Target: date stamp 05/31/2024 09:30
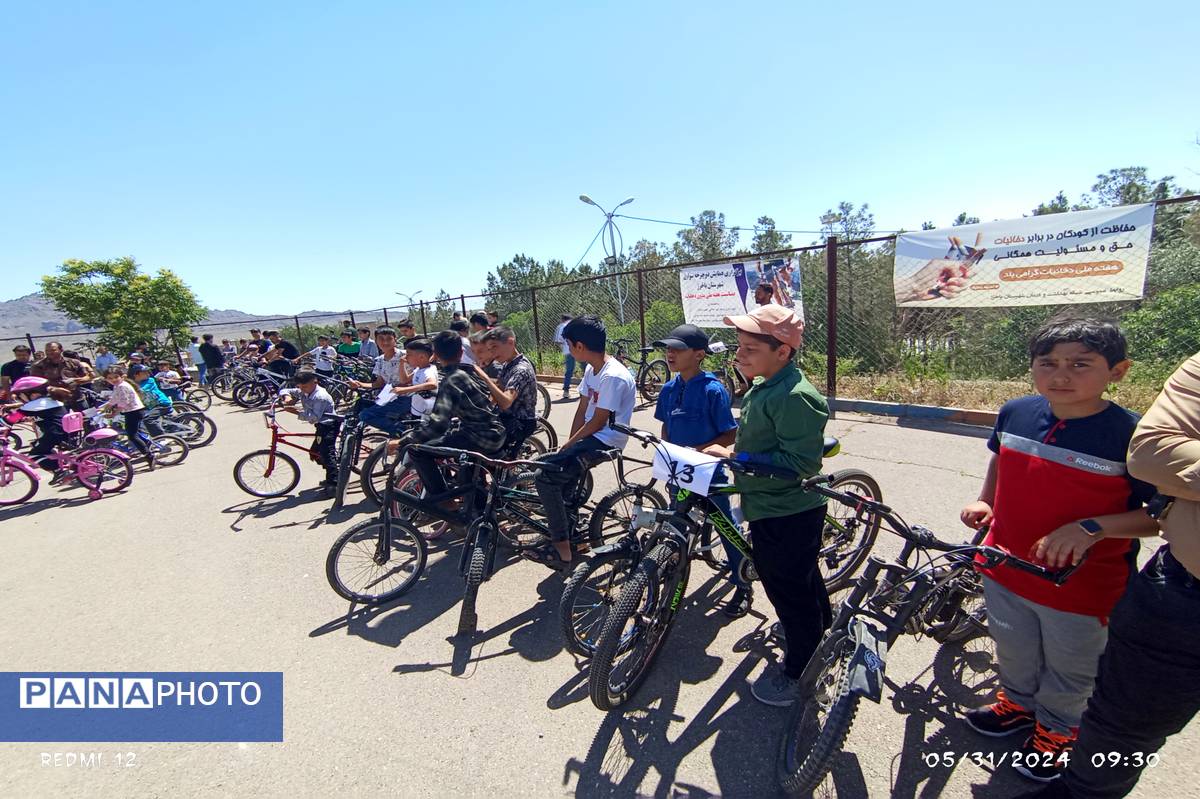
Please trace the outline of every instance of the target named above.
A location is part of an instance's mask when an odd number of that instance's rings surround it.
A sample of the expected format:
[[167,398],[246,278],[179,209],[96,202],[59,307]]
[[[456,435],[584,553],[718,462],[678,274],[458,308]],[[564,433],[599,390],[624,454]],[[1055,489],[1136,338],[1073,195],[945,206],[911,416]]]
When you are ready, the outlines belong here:
[[[1058,765],[1065,767],[1069,765],[1071,754],[1070,750],[1055,755],[1050,753],[1031,753],[1016,751],[991,752],[987,751],[971,751],[959,752],[951,751],[929,752],[921,756],[928,768],[952,768],[960,762],[969,761],[978,766],[993,769],[1006,766],[1015,767],[1022,765],[1029,767],[1044,765]],[[1143,768],[1153,768],[1159,764],[1160,756],[1157,752],[1125,752],[1094,753],[1091,757],[1092,766],[1096,768],[1134,767]]]

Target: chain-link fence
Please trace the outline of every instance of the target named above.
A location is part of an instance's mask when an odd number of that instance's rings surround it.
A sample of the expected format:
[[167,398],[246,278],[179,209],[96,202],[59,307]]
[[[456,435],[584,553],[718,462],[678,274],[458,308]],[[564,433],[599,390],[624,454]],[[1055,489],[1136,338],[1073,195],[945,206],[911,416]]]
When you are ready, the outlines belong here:
[[[275,329],[303,350],[314,347],[321,333],[336,338],[343,330],[409,321],[424,335],[448,328],[456,313],[467,320],[474,312],[493,311],[516,332],[519,346],[532,357],[542,374],[561,375],[565,359],[554,334],[564,318],[594,313],[607,323],[611,344],[624,339],[630,351],[648,345],[684,321],[679,271],[686,267],[742,261],[752,265],[785,262],[798,275],[806,326],[800,362],[807,375],[831,396],[972,408],[991,408],[1029,390],[1027,346],[1030,335],[1051,316],[1065,312],[1117,319],[1126,332],[1134,365],[1127,383],[1115,388],[1118,399],[1132,408],[1146,408],[1164,379],[1179,361],[1200,349],[1200,204],[1195,196],[1159,202],[1142,299],[1088,304],[999,307],[906,307],[894,283],[896,236],[847,241],[830,238],[823,244],[631,271],[617,271],[561,283],[487,294],[461,295],[372,310],[248,319],[192,326],[193,335],[211,332],[218,341],[248,338],[250,328]],[[927,267],[942,292],[955,293],[955,269],[983,262],[978,250],[991,249],[992,267],[999,262],[996,242],[962,242],[950,235],[946,255],[931,258]],[[101,331],[77,331],[0,340],[9,344],[28,341],[35,349],[52,339],[90,355]],[[1103,255],[1088,255],[1083,268],[1107,263]],[[988,291],[988,283],[974,278],[966,291]],[[721,327],[710,332],[731,343],[733,331]],[[1046,257],[1062,255],[1045,243]],[[1128,286],[1131,296],[1144,287]]]

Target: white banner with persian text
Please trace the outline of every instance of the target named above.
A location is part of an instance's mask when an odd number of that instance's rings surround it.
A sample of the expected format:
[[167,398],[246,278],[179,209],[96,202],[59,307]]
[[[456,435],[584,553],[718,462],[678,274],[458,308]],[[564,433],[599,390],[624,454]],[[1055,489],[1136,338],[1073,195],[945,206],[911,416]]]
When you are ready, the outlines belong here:
[[803,320],[803,311],[799,264],[794,258],[781,259],[741,261],[706,266],[688,267],[680,270],[680,285],[685,321],[696,326],[711,328],[728,327],[723,321],[725,317],[745,314],[760,305],[775,303],[792,309]]
[[898,307],[976,307],[1049,305],[1134,300],[1142,298],[1155,209],[1152,203],[1007,220],[901,234],[897,240],[894,271],[894,291]]

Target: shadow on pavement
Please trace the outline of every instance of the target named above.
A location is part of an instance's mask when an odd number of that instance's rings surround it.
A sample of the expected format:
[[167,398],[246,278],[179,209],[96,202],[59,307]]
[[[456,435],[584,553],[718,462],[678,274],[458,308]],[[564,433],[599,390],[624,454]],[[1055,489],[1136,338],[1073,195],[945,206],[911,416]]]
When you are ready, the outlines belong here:
[[[86,495],[86,490],[76,486],[80,491],[85,492],[82,496],[74,497],[51,496],[40,499],[34,499],[23,504],[6,509],[0,510],[0,520],[5,520],[19,518],[34,514],[45,509],[60,507],[72,507],[87,504],[94,501],[103,501],[104,498],[93,500]],[[125,494],[124,490],[118,494]],[[43,488],[38,488],[40,493]]]
[[[628,705],[605,715],[585,757],[569,759],[564,767],[563,786],[569,785],[573,774],[577,779],[574,789],[577,797],[713,796],[697,786],[676,782],[675,776],[686,757],[713,737],[712,760],[722,796],[765,796],[777,793],[774,781],[775,748],[787,712],[763,706],[749,694],[749,678],[763,659],[775,657],[765,618],[756,612],[760,629],[740,639],[734,651],[745,653],[730,676],[714,689],[712,697],[673,739],[670,725],[687,720],[675,712],[682,683],[698,684],[714,677],[722,658],[705,652],[728,621],[715,599],[730,588],[721,575],[712,575],[687,601],[645,684]],[[586,681],[574,676],[555,696],[560,703],[568,696],[587,697]],[[572,687],[582,681],[582,690]]]
[[[328,501],[328,498],[319,487],[309,487],[301,490],[295,494],[284,497],[251,500],[235,504],[223,509],[221,513],[237,515],[230,525],[231,532],[242,532],[241,523],[247,519],[266,519],[282,511],[317,501]],[[309,529],[314,529],[324,522],[319,515],[308,524]],[[298,526],[304,522],[298,522],[280,525],[275,528]]]

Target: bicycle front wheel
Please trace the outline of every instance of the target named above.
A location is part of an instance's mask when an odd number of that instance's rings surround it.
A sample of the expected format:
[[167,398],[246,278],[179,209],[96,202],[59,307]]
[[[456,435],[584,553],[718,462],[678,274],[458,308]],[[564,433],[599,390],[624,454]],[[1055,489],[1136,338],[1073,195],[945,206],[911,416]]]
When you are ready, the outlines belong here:
[[599,710],[609,711],[621,706],[635,693],[645,679],[671,628],[686,582],[686,563],[679,569],[669,567],[675,553],[665,544],[657,544],[642,560],[628,579],[617,600],[608,614],[589,669],[589,696]]
[[92,450],[81,455],[76,462],[76,475],[79,482],[90,491],[97,491],[104,494],[114,493],[123,490],[129,486],[133,479],[133,468],[128,458],[119,453],[109,450]]
[[257,497],[266,498],[282,496],[291,492],[298,483],[300,476],[300,467],[289,454],[264,449],[249,453],[238,460],[233,471],[235,482],[243,491]]
[[824,779],[832,765],[833,758],[841,751],[852,725],[860,697],[849,690],[849,666],[854,650],[854,643],[842,631],[825,637],[810,660],[801,679],[801,692],[794,705],[782,738],[777,763],[777,773],[782,788],[788,795],[800,795],[813,791]]
[[180,437],[175,435],[159,435],[149,439],[150,449],[154,456],[156,465],[173,466],[182,463],[187,457],[190,451],[188,443]]
[[638,387],[640,392],[647,402],[655,402],[662,388],[671,378],[670,368],[664,359],[655,359],[646,364],[639,377]]
[[212,402],[212,393],[206,388],[194,387],[185,391],[183,396],[186,401],[196,406],[202,412],[210,409]]
[[550,414],[551,406],[551,398],[548,389],[540,381],[535,384],[538,396],[538,411],[540,419],[548,419]]
[[39,486],[39,479],[35,472],[29,467],[14,460],[6,460],[0,463],[0,507],[14,506],[24,503],[34,496]]
[[473,634],[477,627],[477,616],[476,607],[479,588],[487,576],[487,565],[492,548],[495,544],[495,531],[485,522],[477,522],[476,528],[468,538],[470,548],[465,579],[464,596],[460,610],[458,634]]
[[[880,528],[881,518],[874,513],[862,516],[854,509],[838,503],[830,503],[826,513],[818,562],[827,590],[832,593],[848,585],[871,551]],[[857,494],[873,502],[882,502],[882,492],[877,482],[867,472],[856,469],[846,469],[833,473],[829,486],[832,490]]]
[[595,555],[585,559],[576,566],[564,586],[559,605],[559,619],[564,647],[573,654],[584,658],[593,655],[611,609],[637,564],[632,549]]
[[234,388],[236,379],[235,374],[231,371],[220,374],[209,384],[209,388],[214,395],[227,402],[232,401]]
[[[326,573],[330,585],[337,594],[350,601],[371,606],[381,604],[397,598],[412,588],[420,578],[426,563],[427,551],[423,540],[412,527],[402,520],[392,519],[386,531],[380,519],[369,519],[353,526],[337,539],[327,556]],[[387,541],[380,541],[385,534]]]
[[628,531],[632,520],[638,511],[645,508],[664,509],[668,506],[665,498],[656,490],[647,486],[625,485],[599,500],[589,520],[588,529],[589,544],[594,547],[601,546],[606,540]]
[[538,418],[536,422],[535,432],[529,437],[538,441],[546,452],[557,450],[559,445],[559,438],[557,432],[547,419]]

